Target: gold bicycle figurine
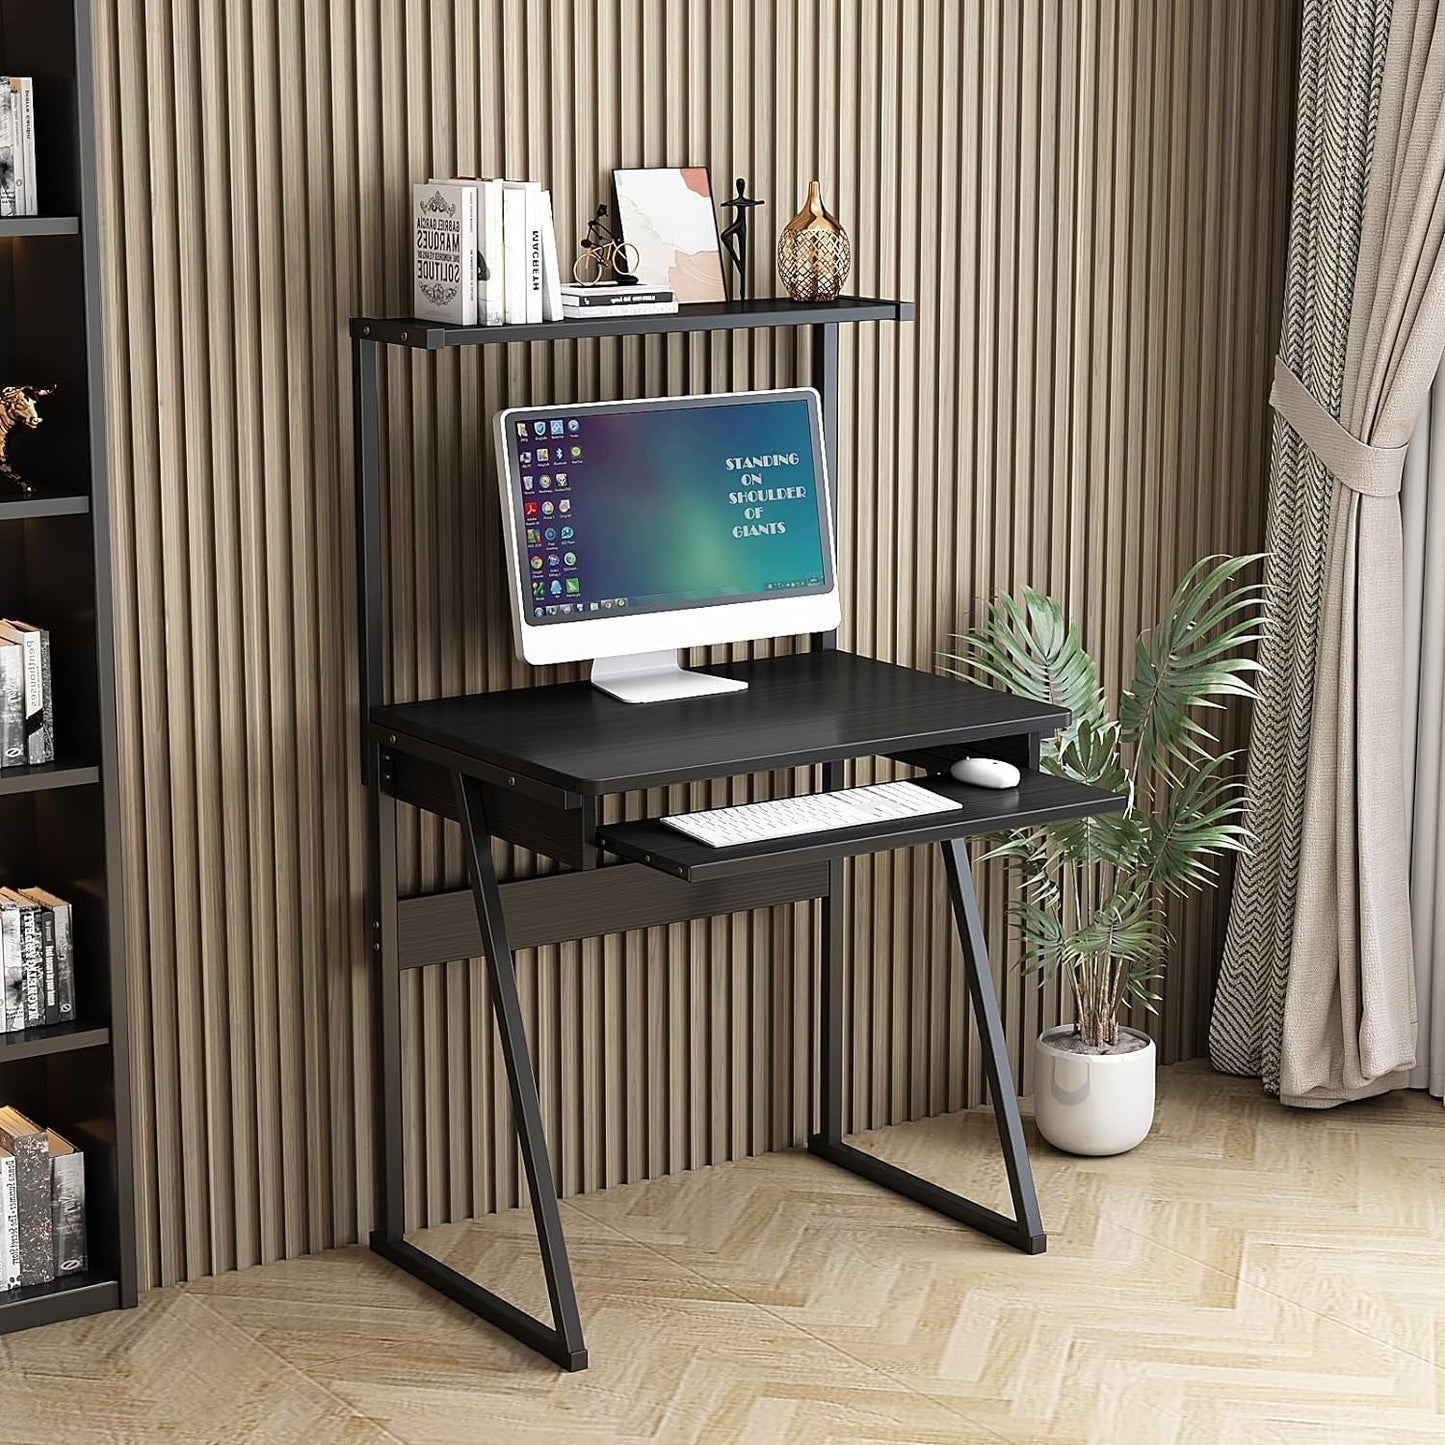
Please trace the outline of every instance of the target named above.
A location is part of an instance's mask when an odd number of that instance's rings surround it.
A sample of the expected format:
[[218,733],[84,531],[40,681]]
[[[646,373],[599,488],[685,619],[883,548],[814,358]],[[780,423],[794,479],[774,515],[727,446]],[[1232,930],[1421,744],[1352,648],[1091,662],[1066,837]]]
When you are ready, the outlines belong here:
[[573,265],[573,275],[579,285],[588,286],[600,284],[609,271],[615,284],[626,285],[636,284],[640,255],[636,248],[617,238],[607,224],[608,206],[600,204],[580,243],[581,251]]

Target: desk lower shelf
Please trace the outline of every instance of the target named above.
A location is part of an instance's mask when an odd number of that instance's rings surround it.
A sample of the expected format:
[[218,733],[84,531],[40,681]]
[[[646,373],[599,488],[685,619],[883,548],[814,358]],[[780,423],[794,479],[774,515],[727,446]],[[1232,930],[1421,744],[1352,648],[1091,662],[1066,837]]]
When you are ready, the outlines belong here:
[[653,818],[601,827],[596,835],[599,846],[616,855],[690,882],[721,880],[756,873],[763,868],[794,866],[942,841],[949,838],[999,832],[1125,809],[1126,798],[1094,787],[1042,773],[1025,771],[1018,788],[1001,791],[986,790],[941,778],[918,779],[924,786],[963,805],[962,810],[725,848],[712,848]]

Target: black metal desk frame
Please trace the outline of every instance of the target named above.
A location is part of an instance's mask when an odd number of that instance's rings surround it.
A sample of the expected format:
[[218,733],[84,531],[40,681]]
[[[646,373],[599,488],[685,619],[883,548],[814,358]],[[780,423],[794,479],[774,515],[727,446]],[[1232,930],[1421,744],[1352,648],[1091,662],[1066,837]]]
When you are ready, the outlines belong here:
[[[853,321],[911,319],[911,303],[845,297],[824,306],[768,300],[681,309],[678,315],[502,328],[448,328],[413,320],[356,319],[351,322],[358,531],[363,766],[369,797],[369,920],[375,976],[378,1221],[369,1241],[374,1251],[569,1371],[586,1368],[587,1356],[517,989],[512,950],[787,902],[821,900],[820,1037],[817,1044],[818,1128],[807,1141],[813,1154],[1032,1255],[1046,1246],[963,834],[984,830],[980,822],[900,831],[878,846],[940,845],[1015,1214],[1011,1219],[848,1144],[843,1131],[844,860],[850,853],[879,851],[866,840],[818,838],[759,869],[660,868],[655,861],[625,861],[599,869],[603,853],[636,854],[628,828],[598,829],[598,795],[520,770],[512,758],[489,758],[442,735],[407,733],[388,712],[385,679],[385,594],[379,354],[383,344],[422,349],[605,335],[803,325],[812,329],[812,381],[821,393],[830,475],[837,476],[838,326]],[[482,955],[484,959],[553,1316],[547,1325],[405,1240],[400,979],[404,969]],[[454,819],[462,825],[470,889],[408,898],[397,894],[396,805],[400,800]],[[878,753],[936,770],[973,749],[986,728],[931,751],[868,746],[807,758],[760,759],[756,771],[813,761],[819,787],[841,787],[846,757]],[[1040,738],[1066,720],[1057,710],[1035,709],[1030,716],[989,734],[987,752],[1037,769]],[[571,871],[499,884],[492,861],[492,838],[501,838],[558,859]],[[1070,816],[1111,806],[1109,799],[1079,796],[1065,800]],[[833,649],[832,634],[814,639],[816,649]]]

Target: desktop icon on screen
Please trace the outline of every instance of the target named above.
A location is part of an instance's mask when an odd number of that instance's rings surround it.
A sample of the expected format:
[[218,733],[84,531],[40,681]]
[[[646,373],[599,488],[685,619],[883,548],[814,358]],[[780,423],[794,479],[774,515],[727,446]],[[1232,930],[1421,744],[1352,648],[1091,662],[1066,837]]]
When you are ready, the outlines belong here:
[[541,490],[550,490],[552,486],[552,476],[547,473],[542,473],[538,479],[538,485]]
[[573,444],[570,449],[570,454],[573,459],[581,459],[582,455],[582,449],[580,445]]
[[580,579],[575,577],[569,577],[565,579],[565,590],[568,595],[576,595],[580,593]]
[[569,568],[575,567],[577,559],[575,552],[569,550],[563,554],[563,564]]
[[519,451],[519,465],[526,467],[532,466],[533,461],[533,454],[529,451]]
[[564,423],[562,419],[552,419],[550,422],[550,431],[551,435],[561,437],[564,433]]
[[562,588],[560,579],[553,579],[550,584],[550,591],[551,595],[556,596],[561,594]]
[[530,564],[534,571],[540,570],[543,565],[543,559],[539,556],[532,556]]
[[516,431],[519,438],[526,438],[528,434],[527,426],[525,422],[518,422],[516,425]]
[[555,474],[555,484],[558,489],[566,489],[569,484],[569,478],[567,473],[560,471]]
[[552,450],[546,447],[537,448],[536,456],[539,464],[545,464],[549,461]]
[[564,541],[571,540],[575,535],[575,530],[571,525],[566,525],[561,528],[561,539]]
[[535,518],[538,511],[538,504],[534,501],[524,501],[524,516],[530,518]]
[[576,418],[567,420],[567,429],[569,433],[576,434],[579,430],[579,422]]
[[[571,505],[570,499],[566,498],[562,498],[557,504],[558,510],[563,514],[569,513]],[[549,502],[547,505],[550,506]]]
[[533,426],[533,430],[536,437],[544,437],[548,435],[548,426],[546,421],[536,421]]

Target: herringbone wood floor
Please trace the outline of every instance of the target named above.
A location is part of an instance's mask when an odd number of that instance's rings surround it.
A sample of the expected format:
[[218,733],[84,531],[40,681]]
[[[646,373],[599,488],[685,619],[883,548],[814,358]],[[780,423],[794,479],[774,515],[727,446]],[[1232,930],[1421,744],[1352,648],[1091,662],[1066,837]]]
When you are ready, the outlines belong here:
[[[1047,1255],[1029,1260],[799,1153],[770,1156],[584,1198],[563,1206],[593,1368],[566,1377],[357,1248],[150,1293],[138,1311],[31,1333],[0,1343],[0,1439],[30,1442],[379,1442],[638,1441],[876,1442],[1063,1441],[1438,1441],[1444,1438],[1445,1260],[1445,1109],[1420,1095],[1401,1095],[1330,1113],[1284,1112],[1249,1083],[1188,1066],[1162,1072],[1160,1117],[1149,1140],[1131,1156],[1092,1162],[1062,1157],[1034,1140],[1034,1159],[1050,1242]],[[866,1143],[950,1185],[1001,1204],[1006,1196],[989,1115],[968,1114],[887,1130]],[[428,1248],[536,1309],[544,1297],[525,1217],[514,1214],[428,1232]]]

